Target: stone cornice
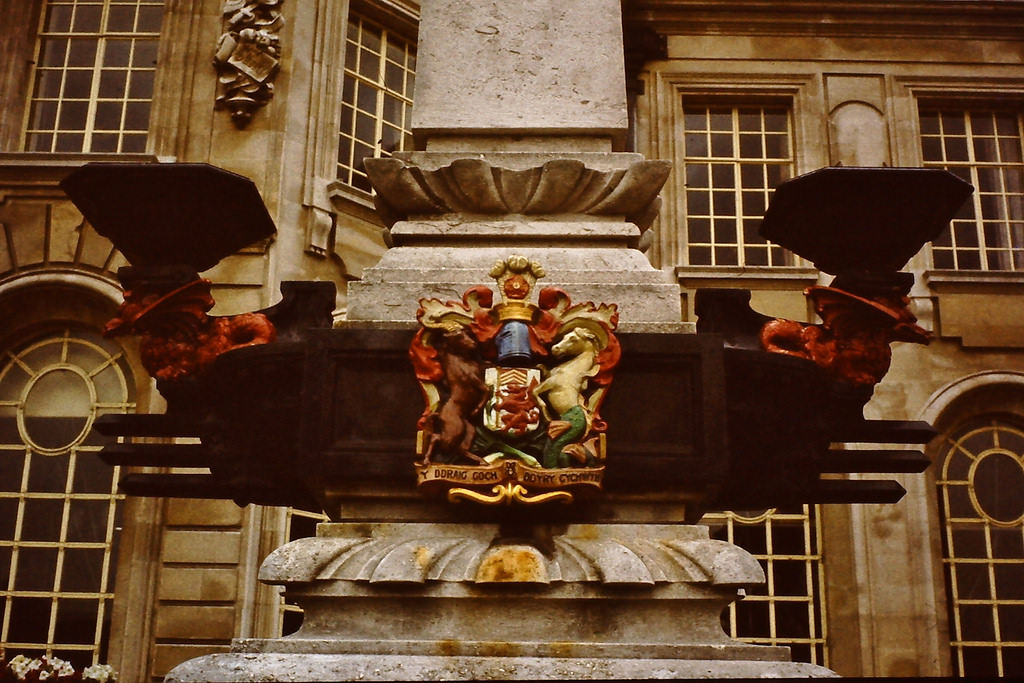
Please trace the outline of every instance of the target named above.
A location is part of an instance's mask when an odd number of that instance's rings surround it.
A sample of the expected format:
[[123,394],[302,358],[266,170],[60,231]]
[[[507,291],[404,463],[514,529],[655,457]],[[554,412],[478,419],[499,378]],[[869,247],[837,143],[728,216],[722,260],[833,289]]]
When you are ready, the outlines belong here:
[[726,0],[715,2],[700,0],[624,0],[623,17],[627,26],[653,26],[659,33],[668,35],[721,34],[750,35],[792,35],[858,37],[897,37],[1024,40],[1024,3],[1019,0],[908,0],[900,2],[873,0]]

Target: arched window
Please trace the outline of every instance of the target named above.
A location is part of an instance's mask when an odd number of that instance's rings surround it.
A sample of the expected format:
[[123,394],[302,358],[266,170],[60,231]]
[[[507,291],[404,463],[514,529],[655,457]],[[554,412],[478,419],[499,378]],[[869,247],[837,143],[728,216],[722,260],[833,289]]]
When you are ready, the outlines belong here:
[[89,329],[67,325],[0,352],[0,620],[0,644],[10,656],[21,653],[33,656],[51,653],[83,666],[105,660],[106,635],[109,629],[117,544],[121,525],[117,469],[103,464],[96,455],[105,441],[92,428],[95,419],[103,414],[135,411],[134,381],[122,348]]
[[1020,674],[1024,669],[1024,419],[1009,415],[991,415],[964,421],[949,431],[941,452],[938,493],[943,525],[944,562],[949,600],[951,642],[954,674],[965,676]]

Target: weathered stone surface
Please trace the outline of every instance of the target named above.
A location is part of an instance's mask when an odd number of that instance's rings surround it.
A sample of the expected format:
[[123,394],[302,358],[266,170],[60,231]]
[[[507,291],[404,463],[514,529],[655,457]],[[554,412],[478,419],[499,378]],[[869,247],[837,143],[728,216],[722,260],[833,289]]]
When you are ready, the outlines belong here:
[[414,215],[432,215],[458,213],[543,215],[548,214],[574,214],[627,217],[645,214],[668,177],[672,165],[666,161],[635,161],[623,167],[602,169],[588,167],[584,162],[569,158],[556,158],[528,168],[508,168],[481,158],[458,158],[436,169],[423,168],[393,157],[366,160],[366,170],[378,194],[377,201],[386,205],[387,214],[402,218]]
[[588,680],[755,678],[789,678],[834,677],[834,673],[822,667],[804,663],[683,659],[638,659],[429,656],[409,655],[354,655],[265,653],[255,654],[230,653],[212,655],[189,661],[172,670],[165,679],[165,683],[229,683],[256,681],[290,681],[301,682],[355,680],[555,680],[563,679]]
[[622,138],[627,127],[620,11],[618,0],[532,0],[510,3],[499,0],[434,0],[422,4],[413,129],[435,135],[442,133],[543,133],[559,136],[581,132]]
[[478,246],[447,246],[429,245],[401,246],[388,250],[378,265],[365,271],[363,280],[349,284],[348,320],[413,322],[420,298],[438,298],[444,300],[459,300],[468,287],[484,283],[488,272],[495,262],[515,253],[540,263],[549,274],[537,285],[563,287],[574,301],[618,304],[621,326],[636,323],[677,323],[681,320],[679,288],[666,274],[651,267],[642,253],[633,249],[597,245],[584,248],[565,246],[549,246],[543,241],[520,241],[505,238],[509,246],[493,246],[497,241],[477,242]]
[[650,585],[669,583],[687,583],[740,587],[764,583],[764,574],[756,559],[736,546],[707,538],[707,527],[658,525],[571,525],[546,537],[544,529],[534,543],[505,541],[496,525],[416,524],[323,524],[317,537],[299,539],[277,549],[264,561],[259,578],[267,583],[287,583],[323,581],[354,581],[374,584],[444,582],[491,583],[563,583],[592,582],[608,585]]
[[761,583],[765,577],[756,559],[735,546],[709,538],[705,526],[636,524],[544,526],[518,529],[516,536],[504,536],[500,524],[367,524],[320,524],[317,537],[297,540],[273,552],[262,565],[261,580],[286,586],[286,595],[305,609],[301,630],[283,639],[235,639],[231,654],[216,654],[182,664],[165,679],[172,682],[384,680],[712,678],[829,676],[833,673],[815,665],[789,663],[787,648],[749,645],[727,637],[718,618],[722,609],[740,594],[739,586]]

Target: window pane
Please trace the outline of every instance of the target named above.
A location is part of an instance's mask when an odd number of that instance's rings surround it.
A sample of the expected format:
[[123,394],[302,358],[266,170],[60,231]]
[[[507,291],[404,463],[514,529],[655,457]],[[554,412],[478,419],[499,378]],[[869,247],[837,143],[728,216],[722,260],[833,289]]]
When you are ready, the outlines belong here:
[[947,169],[976,188],[976,192],[957,216],[950,239],[943,235],[942,240],[933,243],[932,255],[935,267],[971,270],[1019,270],[1023,255],[1017,246],[1010,247],[1007,238],[1011,230],[1012,212],[1016,210],[1015,199],[1024,193],[1024,163],[1021,152],[1022,145],[1020,112],[996,111],[945,111],[923,108],[920,114],[922,155],[926,166]]
[[[89,152],[144,151],[145,141],[107,134],[93,135],[95,129],[121,133],[123,124],[140,133],[147,131],[162,8],[159,2],[142,5],[114,0],[59,2],[51,0],[46,5],[44,27],[39,36],[39,57],[30,98],[30,111],[39,114],[30,119],[30,128],[26,131],[25,146],[28,151]],[[128,96],[134,101],[125,118],[112,112],[122,110]],[[91,106],[93,98],[105,100],[104,106]],[[56,120],[43,117],[51,111],[58,113]],[[51,103],[49,109],[42,108],[43,101]]]
[[[767,205],[768,195],[766,191],[792,175],[793,160],[790,153],[790,118],[788,110],[752,106],[734,107],[713,107],[683,100],[683,113],[684,169],[687,185],[687,239],[691,244],[709,243],[712,249],[689,249],[691,265],[781,266],[792,263],[791,257],[781,248],[769,247],[756,231]],[[704,226],[693,221],[694,216],[710,216],[713,220],[714,230],[712,236],[697,232]],[[712,192],[695,193],[697,187],[710,188]]]
[[[385,27],[352,12],[349,22],[344,74],[337,174],[339,179],[353,187],[367,191],[372,190],[361,163],[364,158],[384,155],[402,148],[411,131],[409,126],[414,63],[414,46]],[[358,109],[353,117],[353,108]]]

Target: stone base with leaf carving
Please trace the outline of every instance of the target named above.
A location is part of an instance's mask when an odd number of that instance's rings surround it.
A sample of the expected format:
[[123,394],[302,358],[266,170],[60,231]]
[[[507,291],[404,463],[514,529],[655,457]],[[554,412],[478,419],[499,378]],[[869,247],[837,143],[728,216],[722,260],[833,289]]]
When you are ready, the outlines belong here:
[[817,666],[790,662],[787,648],[749,645],[729,638],[721,628],[721,610],[742,595],[742,588],[764,582],[763,570],[753,556],[733,545],[708,538],[706,527],[677,525],[577,524],[532,528],[531,537],[516,537],[517,530],[488,524],[344,524],[321,524],[317,537],[297,540],[273,552],[262,565],[260,580],[285,587],[285,595],[304,608],[304,621],[298,633],[279,639],[237,639],[231,653],[212,655],[187,662],[174,669],[165,681],[329,680],[576,679],[831,676],[833,672]]

